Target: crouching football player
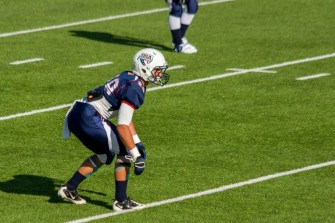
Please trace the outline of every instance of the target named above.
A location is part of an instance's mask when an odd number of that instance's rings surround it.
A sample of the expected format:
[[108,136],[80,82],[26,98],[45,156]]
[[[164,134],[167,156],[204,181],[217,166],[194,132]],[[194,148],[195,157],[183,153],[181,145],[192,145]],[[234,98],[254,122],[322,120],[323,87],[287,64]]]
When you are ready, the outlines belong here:
[[[130,71],[125,71],[116,76],[101,86],[89,91],[86,97],[80,100],[75,101],[67,113],[64,124],[63,136],[67,139],[72,132],[93,154],[85,160],[71,178],[63,185],[59,189],[58,194],[61,198],[68,200],[76,204],[85,204],[87,201],[78,195],[77,188],[82,182],[104,165],[110,165],[115,157],[115,199],[113,203],[113,209],[119,211],[132,209],[143,208],[144,205],[130,199],[127,194],[128,175],[133,162],[135,175],[141,175],[145,169],[146,151],[137,134],[132,120],[134,112],[143,104],[146,91],[146,86],[150,83],[162,86],[166,84],[169,79],[169,75],[165,73],[168,66],[164,57],[158,50],[148,48],[138,51],[133,58],[133,69]],[[113,117],[117,117],[117,123],[113,124],[109,119]]]

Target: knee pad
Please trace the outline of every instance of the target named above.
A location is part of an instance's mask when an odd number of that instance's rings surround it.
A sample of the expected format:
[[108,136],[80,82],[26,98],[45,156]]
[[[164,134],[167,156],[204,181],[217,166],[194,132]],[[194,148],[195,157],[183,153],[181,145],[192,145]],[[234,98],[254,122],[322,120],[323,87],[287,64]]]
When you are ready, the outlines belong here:
[[109,151],[108,153],[104,154],[97,154],[98,159],[103,163],[107,165],[110,165],[112,162],[114,158],[115,154]]
[[115,169],[116,171],[121,170],[129,169],[131,166],[130,160],[125,158],[125,156],[118,155],[117,159],[115,163]]
[[197,0],[186,0],[185,2],[187,9],[187,13],[192,14],[196,14],[198,10],[198,5]]
[[90,177],[93,173],[97,172],[98,170],[101,166],[97,161],[95,157],[95,155],[93,155],[89,157],[88,160],[92,165],[93,167],[93,171],[90,173],[85,175],[86,178]]
[[181,17],[183,9],[182,10],[182,5],[181,1],[176,0],[178,1],[173,0],[170,4],[170,15],[177,17]]

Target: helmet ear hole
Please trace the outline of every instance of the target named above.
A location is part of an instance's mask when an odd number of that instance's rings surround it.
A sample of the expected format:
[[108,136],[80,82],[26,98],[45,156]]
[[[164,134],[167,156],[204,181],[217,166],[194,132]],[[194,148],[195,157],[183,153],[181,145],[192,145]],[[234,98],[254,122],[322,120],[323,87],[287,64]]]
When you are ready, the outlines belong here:
[[146,73],[146,70],[145,69],[141,69],[143,73]]

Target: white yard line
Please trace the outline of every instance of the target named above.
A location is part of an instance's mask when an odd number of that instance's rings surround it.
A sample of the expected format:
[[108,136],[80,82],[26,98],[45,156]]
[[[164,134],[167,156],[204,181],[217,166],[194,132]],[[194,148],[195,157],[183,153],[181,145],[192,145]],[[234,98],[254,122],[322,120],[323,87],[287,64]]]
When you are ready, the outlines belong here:
[[18,65],[22,64],[35,62],[45,60],[44,58],[31,58],[33,59],[28,59],[24,60],[16,61],[9,63],[12,65]]
[[[217,193],[236,188],[245,186],[270,180],[281,177],[295,174],[303,172],[321,168],[333,165],[335,165],[335,160],[331,161],[304,167],[303,168],[295,169],[289,171],[281,172],[260,177],[232,184],[226,185],[216,188],[199,192],[178,197],[146,204],[145,209],[159,206],[172,203],[183,201],[189,199],[195,198],[212,194]],[[111,212],[80,219],[68,222],[66,223],[79,223],[90,222],[90,221],[102,219],[110,217],[140,210],[128,210],[130,211],[118,212]]]
[[[118,15],[100,18],[87,20],[76,22],[57,25],[38,28],[34,29],[24,30],[14,32],[4,33],[0,34],[0,38],[8,37],[13,36],[25,34],[38,32],[52,30],[59,29],[76,26],[94,23],[102,22],[119,19],[137,16],[142,15],[151,14],[164,11],[169,11],[168,7],[163,7],[165,8],[158,8],[139,12],[129,13]],[[203,2],[199,2],[199,5],[202,6],[221,3],[233,1],[235,0],[214,0],[216,1]]]
[[61,105],[48,108],[43,109],[35,110],[28,112],[21,113],[7,116],[0,117],[0,121],[12,119],[21,117],[28,116],[36,114],[48,112],[61,109],[66,108],[71,106],[71,104],[63,104],[65,105]]
[[176,65],[174,66],[168,67],[167,71],[168,69],[168,71],[178,69],[184,68],[186,66],[182,65]]
[[90,64],[86,65],[82,65],[78,67],[80,68],[84,68],[83,69],[95,67],[101,66],[108,65],[112,64],[112,62],[100,62],[98,63]]
[[298,80],[305,80],[317,78],[331,75],[328,73],[319,73],[321,74],[317,74],[301,77],[295,79]]
[[[273,73],[271,74],[277,73],[277,71],[273,71],[258,69],[260,70],[255,70],[252,72],[261,73]],[[246,69],[234,68],[229,68],[225,70],[232,71],[242,71]]]
[[[191,84],[198,83],[202,82],[215,80],[227,77],[244,74],[248,73],[253,72],[256,70],[265,70],[269,69],[282,67],[303,63],[320,60],[335,57],[335,53],[330,53],[332,54],[329,54],[313,57],[298,60],[290,61],[278,64],[275,64],[263,67],[248,69],[247,69],[240,71],[228,73],[221,74],[203,78],[171,84],[169,84],[163,87],[156,87],[150,88],[147,90],[148,92],[153,91],[176,87]],[[51,111],[62,109],[66,107],[68,107],[72,104],[64,104],[66,105],[61,105],[44,109],[41,109],[28,112],[20,113],[13,115],[6,116],[0,117],[0,121],[31,115]]]

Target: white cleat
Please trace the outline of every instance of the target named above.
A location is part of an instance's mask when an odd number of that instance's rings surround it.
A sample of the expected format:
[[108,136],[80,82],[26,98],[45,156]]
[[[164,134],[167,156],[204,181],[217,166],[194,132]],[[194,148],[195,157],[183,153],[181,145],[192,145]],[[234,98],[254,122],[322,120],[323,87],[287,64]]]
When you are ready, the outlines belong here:
[[[184,37],[180,40],[182,40],[182,44],[187,44],[188,42],[188,40]],[[172,40],[171,44],[175,49],[175,44]]]
[[185,44],[190,43],[188,41],[184,36],[182,39],[182,43]]
[[189,43],[187,43],[178,45],[175,47],[175,51],[179,53],[192,54],[197,53],[197,51],[198,51],[196,47]]
[[173,46],[175,51],[180,53],[191,54],[197,53],[198,50],[197,49],[194,45],[190,44],[186,38],[184,36],[182,39],[182,44],[176,46],[172,41],[172,46]]
[[80,197],[78,194],[77,190],[68,190],[67,186],[62,184],[58,192],[58,196],[65,200],[70,201],[75,204],[86,204],[86,200]]
[[116,211],[122,211],[138,209],[142,209],[146,206],[143,204],[141,204],[132,200],[129,198],[126,199],[126,200],[122,202],[118,202],[117,200],[114,200],[113,205],[113,210]]

